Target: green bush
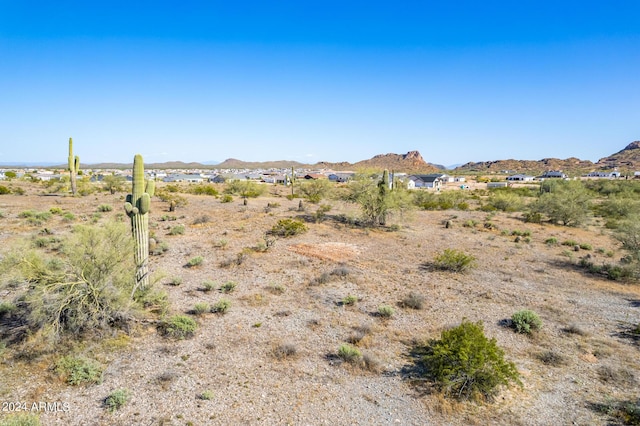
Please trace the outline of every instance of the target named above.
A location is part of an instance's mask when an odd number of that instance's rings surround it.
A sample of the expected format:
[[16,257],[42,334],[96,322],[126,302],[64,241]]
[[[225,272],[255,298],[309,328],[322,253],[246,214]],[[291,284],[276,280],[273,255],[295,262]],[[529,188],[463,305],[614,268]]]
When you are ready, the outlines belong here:
[[270,234],[283,237],[288,237],[297,235],[303,233],[307,231],[307,226],[302,222],[297,220],[291,219],[281,219],[274,225],[270,231]]
[[101,212],[109,212],[113,210],[113,208],[111,205],[107,204],[102,204],[98,207],[98,211]]
[[361,362],[362,358],[362,354],[360,350],[352,345],[346,344],[342,344],[338,350],[338,355],[343,361],[351,363],[357,363]]
[[228,311],[231,306],[231,302],[229,300],[222,298],[212,306],[211,311],[213,313],[224,314]]
[[232,281],[228,281],[220,287],[220,291],[224,293],[230,293],[234,291],[237,285],[236,283]]
[[182,340],[193,336],[197,328],[197,324],[195,320],[185,315],[175,315],[164,322],[163,327],[164,334],[172,338],[178,339]]
[[126,404],[130,398],[130,391],[127,389],[118,389],[113,392],[105,398],[103,406],[111,412],[118,410]]
[[12,193],[11,192],[11,190],[7,187],[3,185],[0,185],[0,195],[4,195]]
[[358,297],[353,295],[348,295],[344,298],[343,298],[341,302],[343,306],[351,306],[356,304],[358,300]]
[[199,302],[194,305],[193,312],[196,315],[202,315],[205,313],[210,312],[211,307],[208,303],[204,302]]
[[195,195],[199,195],[218,196],[219,192],[218,191],[213,185],[209,184],[199,184],[191,187],[189,192]]
[[476,258],[461,251],[456,249],[445,249],[444,251],[436,256],[434,260],[433,265],[436,269],[454,272],[463,272],[475,266]]
[[518,333],[530,334],[534,331],[539,330],[542,326],[542,322],[538,315],[534,312],[530,310],[521,310],[516,312],[512,315],[511,319],[513,326]]
[[220,202],[223,203],[229,203],[233,201],[233,199],[232,195],[228,194],[225,194],[221,197]]
[[553,223],[559,223],[565,226],[578,226],[586,220],[591,211],[592,200],[593,196],[584,186],[581,182],[577,181],[566,182],[560,181],[549,182],[545,181],[542,188],[543,193],[533,202],[528,205],[530,215],[538,214],[541,216],[545,216]]
[[187,262],[187,266],[190,267],[194,267],[198,266],[202,264],[204,259],[203,258],[202,256],[198,256],[191,259]]
[[391,306],[385,305],[380,305],[377,310],[378,315],[382,318],[390,318],[395,314],[394,310]]
[[67,383],[71,385],[90,384],[98,384],[102,382],[102,367],[95,361],[82,357],[65,356],[61,358],[56,362],[55,369],[56,373]]
[[131,254],[133,250],[130,232],[124,224],[116,223],[107,223],[100,227],[82,226],[75,227],[71,236],[64,241],[57,257],[49,257],[37,251],[11,252],[3,262],[5,267],[9,267],[16,279],[30,283],[24,298],[27,306],[30,327],[38,329],[52,326],[54,333],[67,332],[77,335],[124,324],[130,318],[132,305],[131,294],[134,283],[134,266]]
[[35,414],[29,413],[14,413],[0,419],[0,426],[42,426],[39,417]]
[[553,237],[552,237],[545,239],[545,244],[549,245],[550,246],[554,245],[558,245],[558,241],[557,238]]
[[214,393],[210,390],[206,390],[199,395],[198,394],[198,398],[202,400],[212,400],[214,397]]
[[169,235],[182,235],[185,233],[185,229],[184,225],[177,225],[170,229]]
[[459,326],[443,331],[439,340],[431,340],[425,347],[421,348],[424,352],[421,361],[426,369],[428,378],[448,397],[459,399],[470,399],[478,401],[492,398],[497,394],[499,386],[507,385],[511,382],[520,383],[519,374],[514,364],[505,360],[503,350],[497,346],[495,339],[489,339],[485,336],[482,322],[474,323],[464,320]]

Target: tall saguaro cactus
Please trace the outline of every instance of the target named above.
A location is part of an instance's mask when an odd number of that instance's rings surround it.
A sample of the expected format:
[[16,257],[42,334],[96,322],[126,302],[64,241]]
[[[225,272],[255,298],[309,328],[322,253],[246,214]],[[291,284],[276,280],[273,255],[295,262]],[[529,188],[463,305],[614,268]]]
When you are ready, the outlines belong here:
[[70,172],[70,181],[72,194],[76,196],[77,190],[77,182],[76,178],[80,168],[80,161],[79,156],[73,156],[73,143],[72,138],[69,138],[69,149],[68,164],[68,168]]
[[149,282],[149,270],[148,266],[149,248],[148,214],[150,207],[150,198],[154,195],[155,185],[153,181],[145,182],[144,175],[144,167],[142,155],[137,154],[134,158],[132,192],[126,198],[124,206],[126,213],[130,217],[135,248],[134,259],[136,266],[136,283],[133,290],[132,295],[137,288],[144,288],[148,286]]

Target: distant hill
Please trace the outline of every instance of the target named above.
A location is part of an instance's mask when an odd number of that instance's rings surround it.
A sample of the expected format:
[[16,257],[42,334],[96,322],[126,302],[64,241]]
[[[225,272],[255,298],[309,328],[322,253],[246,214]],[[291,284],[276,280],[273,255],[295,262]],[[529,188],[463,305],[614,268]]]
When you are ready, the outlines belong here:
[[386,169],[400,172],[417,173],[421,173],[438,172],[444,170],[443,166],[431,164],[426,162],[418,151],[411,151],[406,154],[393,154],[393,153],[377,155],[370,159],[357,162],[352,164],[347,162],[335,163],[322,162],[316,164],[317,167],[328,168],[336,170],[381,169]]
[[548,170],[562,170],[566,173],[573,174],[579,174],[590,171],[594,169],[594,163],[588,160],[582,160],[572,157],[567,159],[547,158],[538,161],[530,160],[516,160],[512,159],[481,162],[470,162],[462,165],[454,169],[455,172],[464,173],[498,173],[506,171],[534,175],[538,175]]
[[597,167],[601,169],[612,169],[616,167],[623,172],[626,170],[631,171],[640,170],[640,141],[634,141],[628,145],[622,150],[607,157],[601,158],[596,164]]
[[252,169],[289,168],[293,167],[298,168],[308,167],[308,165],[294,161],[289,161],[285,160],[277,161],[253,162],[247,162],[236,159],[230,158],[220,163],[215,165],[215,168],[224,169]]

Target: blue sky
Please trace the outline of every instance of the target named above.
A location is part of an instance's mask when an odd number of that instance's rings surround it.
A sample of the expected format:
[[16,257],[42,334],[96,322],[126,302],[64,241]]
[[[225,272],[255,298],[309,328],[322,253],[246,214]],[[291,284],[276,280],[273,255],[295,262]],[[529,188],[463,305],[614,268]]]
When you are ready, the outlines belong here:
[[130,162],[137,152],[148,161],[220,161],[231,157],[249,161],[290,160],[313,163],[319,161],[358,161],[379,154],[419,150],[427,162],[447,165],[472,161],[577,157],[594,161],[618,151],[640,136],[640,1],[459,1],[447,2],[307,1],[165,2],[161,1],[107,2],[0,0],[0,162],[29,161],[66,162],[68,137],[73,137],[75,152],[85,164],[105,161]]

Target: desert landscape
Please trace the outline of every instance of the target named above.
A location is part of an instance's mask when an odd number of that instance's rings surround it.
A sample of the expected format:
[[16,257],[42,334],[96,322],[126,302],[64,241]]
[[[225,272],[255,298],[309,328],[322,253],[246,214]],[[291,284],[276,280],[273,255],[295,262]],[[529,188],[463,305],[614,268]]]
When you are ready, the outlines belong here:
[[[616,264],[628,255],[607,218],[594,208],[577,227],[542,221],[525,221],[526,206],[535,202],[541,183],[489,190],[470,176],[471,189],[463,191],[454,185],[411,207],[391,209],[384,224],[363,224],[361,205],[343,196],[350,184],[339,184],[314,204],[284,185],[262,184],[263,193],[251,198],[225,192],[229,184],[158,184],[149,209],[151,290],[102,327],[72,329],[71,319],[59,315],[58,330],[33,320],[34,298],[30,291],[38,286],[39,274],[26,277],[15,268],[30,257],[66,259],[80,226],[130,236],[130,222],[123,207],[132,184],[112,193],[100,187],[85,196],[72,196],[66,188],[53,194],[45,184],[17,179],[2,184],[11,190],[0,197],[3,282],[0,293],[1,424],[88,425],[324,424],[481,425],[637,424],[640,373],[638,369],[640,290],[633,275],[623,279],[586,269],[588,265]],[[424,347],[463,322],[482,323],[485,334],[503,350],[505,359],[516,367],[519,378],[484,398],[455,399],[431,380],[422,358]],[[512,316],[521,309],[534,312],[542,322],[538,331],[516,333]],[[437,258],[447,249],[466,254],[470,262],[464,270],[438,266]],[[494,207],[509,190],[525,202],[519,209]],[[606,205],[607,197],[593,193],[593,202]],[[615,181],[633,192],[636,181]],[[69,360],[83,360],[84,366],[68,368]],[[453,205],[436,204],[455,193]],[[284,233],[281,224],[296,224]],[[46,299],[48,293],[33,293]]]

